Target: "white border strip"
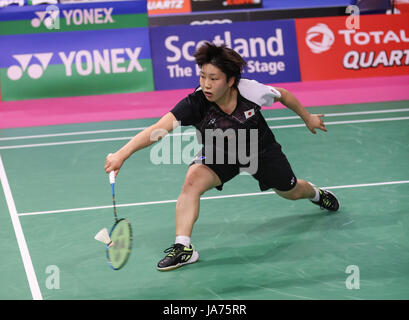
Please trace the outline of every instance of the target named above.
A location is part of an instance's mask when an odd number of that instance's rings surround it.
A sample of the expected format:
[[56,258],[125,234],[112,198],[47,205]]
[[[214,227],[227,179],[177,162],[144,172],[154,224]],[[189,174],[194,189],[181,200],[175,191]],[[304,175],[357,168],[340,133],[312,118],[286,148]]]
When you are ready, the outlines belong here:
[[34,300],[42,300],[43,298],[39,286],[35,272],[30,255],[21,225],[17,212],[8,181],[2,160],[1,155],[0,156],[0,178],[4,193],[6,198],[7,204],[15,233],[23,262],[26,274],[29,284],[32,296]]
[[[97,210],[102,209],[112,208],[112,205],[108,205],[104,206],[98,206],[78,208],[57,210],[44,211],[21,213],[17,214],[20,216],[25,216],[36,215],[49,214],[70,212],[89,211],[93,211]],[[353,188],[368,187],[388,185],[405,184],[409,184],[409,180],[405,180],[401,181],[394,181],[386,182],[370,183],[362,184],[346,185],[326,187],[323,187],[323,189],[334,189]],[[274,190],[267,192],[259,192],[253,193],[235,194],[229,195],[215,196],[201,197],[201,200],[208,200],[230,198],[244,197],[275,194]],[[144,206],[149,205],[163,204],[172,203],[176,203],[178,200],[164,200],[160,201],[142,202],[137,203],[121,204],[117,204],[116,207]]]

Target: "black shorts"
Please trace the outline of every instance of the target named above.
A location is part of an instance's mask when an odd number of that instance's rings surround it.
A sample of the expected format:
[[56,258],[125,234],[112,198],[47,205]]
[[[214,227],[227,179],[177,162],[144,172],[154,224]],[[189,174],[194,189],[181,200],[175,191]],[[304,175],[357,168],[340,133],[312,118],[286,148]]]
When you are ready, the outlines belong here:
[[[281,146],[278,144],[272,148],[262,151],[258,156],[258,163],[257,172],[251,175],[259,182],[260,191],[264,191],[273,188],[280,191],[289,191],[295,187],[297,179],[286,156],[281,150]],[[224,184],[238,175],[242,171],[246,171],[245,167],[237,163],[233,164],[223,163],[224,164],[208,163],[204,154],[204,148],[197,155],[191,164],[200,163],[205,165],[214,171],[222,182],[222,185],[215,187],[219,190],[222,190]]]

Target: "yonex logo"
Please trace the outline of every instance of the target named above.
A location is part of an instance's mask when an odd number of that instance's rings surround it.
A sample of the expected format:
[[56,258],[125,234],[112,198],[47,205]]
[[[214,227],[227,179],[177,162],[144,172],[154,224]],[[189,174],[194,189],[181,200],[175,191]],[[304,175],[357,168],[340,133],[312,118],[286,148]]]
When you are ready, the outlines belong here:
[[[116,48],[97,50],[84,50],[65,52],[62,51],[55,54],[56,64],[62,64],[65,68],[65,75],[69,77],[76,73],[81,76],[87,76],[93,73],[98,74],[104,73],[108,74],[113,73],[130,73],[135,71],[140,72],[146,71],[139,62],[139,58],[142,48],[138,47],[133,49],[129,48]],[[53,55],[52,51],[47,53],[25,54],[16,54],[11,56],[18,62],[18,65],[13,65],[8,68],[7,73],[8,78],[12,80],[19,80],[27,69],[28,76],[33,79],[37,79],[41,77],[48,66]]]
[[[13,65],[8,68],[7,73],[8,78],[12,80],[17,80],[21,78],[26,70],[29,77],[33,79],[37,79],[42,76],[50,61],[54,53],[39,53],[37,54],[28,54],[12,55],[13,58],[18,61],[19,65]],[[29,63],[33,60],[37,60],[37,63],[34,63],[29,66]]]
[[113,23],[115,22],[112,17],[113,7],[109,8],[99,8],[85,9],[65,10],[61,10],[66,20],[67,27],[72,24],[76,25],[89,24],[102,24]]
[[213,126],[216,122],[216,119],[211,119],[208,123],[209,126]]
[[59,14],[60,12],[58,7],[54,5],[49,5],[51,6],[47,6],[46,11],[36,11],[35,14],[37,17],[32,19],[31,21],[31,25],[35,28],[36,28],[40,27],[42,22],[48,29],[59,29]]
[[306,43],[313,53],[319,53],[324,52],[330,49],[330,48],[334,42],[335,38],[333,33],[327,25],[320,23],[308,29],[306,36]]
[[[113,8],[94,8],[90,9],[84,9],[66,10],[62,10],[62,14],[65,19],[65,24],[68,26],[73,25],[102,24],[113,23],[115,22],[112,17]],[[35,14],[38,17],[31,19],[31,25],[35,28],[40,27],[42,22],[48,29],[59,29],[59,23],[60,11],[58,7],[53,5],[51,5],[46,8],[46,11],[36,11]]]

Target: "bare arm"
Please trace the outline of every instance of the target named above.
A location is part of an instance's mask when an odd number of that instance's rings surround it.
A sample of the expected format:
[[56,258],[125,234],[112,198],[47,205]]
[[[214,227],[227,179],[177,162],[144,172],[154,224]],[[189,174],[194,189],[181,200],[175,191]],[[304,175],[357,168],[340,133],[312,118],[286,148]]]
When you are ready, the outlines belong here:
[[315,129],[319,129],[326,132],[327,130],[322,119],[321,118],[325,116],[322,114],[311,114],[305,109],[294,95],[290,92],[285,89],[281,88],[274,88],[281,93],[281,97],[274,100],[278,101],[288,108],[294,111],[296,114],[300,116],[305,123],[308,129],[314,134],[316,134]]
[[123,163],[127,159],[135,152],[151,145],[155,142],[158,141],[174,129],[177,125],[177,120],[171,112],[167,112],[159,121],[135,135],[132,139],[116,152],[107,156],[106,159],[104,169],[108,173],[114,170],[116,176]]

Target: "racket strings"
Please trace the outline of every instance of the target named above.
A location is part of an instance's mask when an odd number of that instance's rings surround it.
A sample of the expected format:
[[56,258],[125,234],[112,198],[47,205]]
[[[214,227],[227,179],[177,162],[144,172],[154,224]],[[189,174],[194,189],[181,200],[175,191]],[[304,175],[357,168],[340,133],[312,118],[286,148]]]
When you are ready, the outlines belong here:
[[118,270],[122,268],[126,263],[130,254],[132,245],[132,229],[130,224],[127,219],[118,219],[116,206],[115,193],[115,180],[110,178],[110,181],[112,189],[112,196],[113,208],[115,223],[111,230],[110,235],[113,246],[107,247],[107,251],[106,251],[109,264],[114,270]]

